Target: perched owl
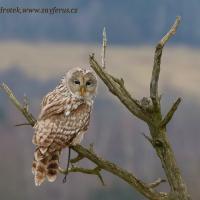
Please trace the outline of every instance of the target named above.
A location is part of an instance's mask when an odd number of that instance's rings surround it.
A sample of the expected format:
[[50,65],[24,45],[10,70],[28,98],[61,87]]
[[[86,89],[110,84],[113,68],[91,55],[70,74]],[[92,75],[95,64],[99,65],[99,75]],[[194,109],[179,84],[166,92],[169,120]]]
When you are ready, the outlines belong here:
[[62,149],[71,145],[75,145],[80,143],[88,127],[90,119],[90,115],[93,103],[93,98],[95,97],[97,86],[97,78],[91,70],[87,69],[78,68],[74,68],[68,72],[61,82],[53,91],[48,93],[44,98],[41,105],[41,111],[37,121],[34,127],[35,133],[33,137],[33,142],[36,146],[34,154],[34,159],[32,167],[32,171],[35,177],[35,185],[38,186],[44,181],[46,177],[51,182],[55,181],[58,171],[59,157]]

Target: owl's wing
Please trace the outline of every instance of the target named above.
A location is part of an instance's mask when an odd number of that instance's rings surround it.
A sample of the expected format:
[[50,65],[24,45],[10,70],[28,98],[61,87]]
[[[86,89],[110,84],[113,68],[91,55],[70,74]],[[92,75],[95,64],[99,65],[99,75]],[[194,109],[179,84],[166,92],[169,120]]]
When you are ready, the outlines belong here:
[[41,120],[37,121],[37,122],[34,127],[35,131],[35,133],[32,140],[33,144],[37,145],[38,146],[43,147],[45,148],[50,146],[53,141],[55,137],[55,133],[57,128],[56,127],[56,121],[50,118],[50,119]]
[[39,120],[48,118],[54,115],[62,113],[65,109],[65,104],[66,106],[68,97],[64,97],[62,93],[56,89],[46,95],[43,99],[41,106],[41,111],[39,116]]
[[[75,102],[75,100],[69,96],[65,96],[62,94],[69,94],[69,92],[65,90],[65,91],[61,90],[60,92],[59,87],[54,90],[46,95],[43,99],[41,106],[41,111],[38,119],[37,122],[34,127],[35,131],[35,134],[33,138],[33,143],[37,145],[46,147],[50,146],[59,132],[62,132],[61,127],[61,123],[63,120],[64,115],[69,114],[74,110],[76,110],[82,103],[81,101]],[[65,125],[67,124],[63,125],[62,126],[67,126]],[[71,131],[69,135],[71,135]]]
[[[66,116],[67,115],[71,113],[72,111],[77,109],[84,101],[82,100],[77,100],[76,98],[72,98],[70,95],[68,90],[64,87],[61,91],[59,87],[54,90],[46,95],[43,99],[41,106],[41,112],[39,116],[39,120],[42,119],[46,119],[50,117],[61,113],[65,111]],[[66,96],[62,95],[65,94]]]
[[76,110],[72,111],[70,116],[66,118],[68,120],[59,121],[59,129],[54,139],[55,143],[60,144],[63,146],[73,144],[78,144],[80,143],[82,139],[84,134],[88,128],[89,124],[91,107],[85,104],[81,104],[83,105],[79,105]]
[[55,115],[57,119],[59,118],[61,113],[65,114],[64,113],[67,102],[71,98],[64,97],[59,88],[54,89],[53,91],[48,93],[43,99],[42,103],[41,104],[41,111],[37,121],[34,127],[35,131],[35,133],[33,137],[33,143],[37,145],[48,146],[51,144],[54,139],[55,135],[54,133],[56,132],[58,120],[55,120]]

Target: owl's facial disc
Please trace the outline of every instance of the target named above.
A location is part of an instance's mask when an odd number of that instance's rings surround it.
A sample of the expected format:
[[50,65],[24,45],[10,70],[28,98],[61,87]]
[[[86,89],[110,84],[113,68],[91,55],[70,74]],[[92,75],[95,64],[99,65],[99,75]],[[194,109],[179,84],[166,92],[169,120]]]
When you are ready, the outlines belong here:
[[92,98],[96,93],[97,84],[97,80],[95,76],[92,71],[87,70],[83,70],[81,69],[79,70],[75,70],[69,75],[67,81],[68,79],[68,87],[72,94],[73,95],[79,98]]

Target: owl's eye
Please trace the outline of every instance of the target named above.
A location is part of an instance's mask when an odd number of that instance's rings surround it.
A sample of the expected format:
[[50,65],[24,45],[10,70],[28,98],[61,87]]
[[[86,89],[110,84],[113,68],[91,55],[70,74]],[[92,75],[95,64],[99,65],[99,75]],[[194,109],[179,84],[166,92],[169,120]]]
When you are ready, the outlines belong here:
[[87,81],[86,84],[86,86],[90,86],[92,84],[91,81]]
[[78,80],[74,80],[74,82],[75,84],[80,85],[80,81]]

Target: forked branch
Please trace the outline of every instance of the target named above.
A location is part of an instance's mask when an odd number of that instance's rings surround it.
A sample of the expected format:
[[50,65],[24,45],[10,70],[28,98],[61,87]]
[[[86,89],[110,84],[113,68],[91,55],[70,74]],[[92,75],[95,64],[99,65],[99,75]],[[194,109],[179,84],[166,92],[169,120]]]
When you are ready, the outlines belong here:
[[7,95],[11,101],[16,107],[25,117],[32,126],[34,126],[34,125],[36,121],[32,114],[28,112],[28,111],[27,107],[22,106],[19,102],[16,97],[8,86],[4,83],[2,83],[0,87],[2,88],[2,89]]
[[149,187],[154,188],[158,186],[162,183],[166,182],[166,180],[164,179],[159,178],[153,182],[149,184]]
[[160,68],[162,52],[164,46],[170,38],[174,35],[175,35],[177,29],[180,23],[181,18],[178,16],[175,21],[171,28],[168,32],[160,41],[157,45],[155,50],[154,59],[153,69],[152,74],[150,86],[150,96],[155,107],[158,107],[159,105],[158,85],[158,84],[160,72]]
[[127,90],[124,85],[124,83],[123,79],[119,79],[107,73],[98,63],[95,59],[94,57],[94,53],[93,55],[90,55],[90,65],[97,74],[102,80],[108,88],[112,94],[113,94],[119,98],[119,99],[126,107],[131,113],[144,121],[148,123],[151,123],[151,119],[149,114],[143,108],[139,102],[139,101],[132,97],[130,93]]
[[86,174],[95,175],[99,178],[103,186],[105,186],[105,185],[104,181],[100,172],[102,169],[99,167],[98,166],[92,169],[85,168],[79,167],[75,167],[73,164],[72,167],[68,169],[63,169],[59,168],[60,173],[65,174],[65,175],[70,173],[74,173],[77,172]]
[[161,127],[165,127],[169,122],[172,118],[178,107],[181,102],[181,98],[178,98],[174,104],[173,104],[171,108],[166,115],[161,123]]
[[101,67],[95,59],[93,54],[90,57],[90,65],[102,80],[108,88],[112,94],[114,94],[131,113],[140,119],[146,122],[149,128],[152,140],[147,137],[151,143],[161,161],[164,170],[171,190],[170,197],[175,196],[175,200],[186,200],[190,199],[188,191],[176,162],[175,156],[170,144],[167,138],[166,131],[166,127],[168,122],[170,121],[180,102],[179,98],[175,104],[174,104],[168,113],[163,119],[161,111],[160,102],[160,98],[158,92],[158,84],[160,72],[160,68],[162,52],[164,46],[169,39],[175,34],[177,29],[180,22],[180,17],[177,17],[173,25],[165,36],[159,42],[156,47],[154,58],[154,63],[151,80],[150,87],[150,95],[152,103],[151,102],[146,106],[140,101],[132,97],[125,87],[123,82],[109,74],[103,69]]

